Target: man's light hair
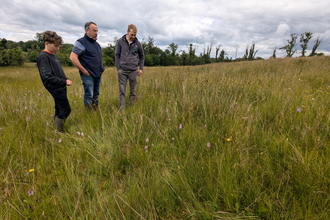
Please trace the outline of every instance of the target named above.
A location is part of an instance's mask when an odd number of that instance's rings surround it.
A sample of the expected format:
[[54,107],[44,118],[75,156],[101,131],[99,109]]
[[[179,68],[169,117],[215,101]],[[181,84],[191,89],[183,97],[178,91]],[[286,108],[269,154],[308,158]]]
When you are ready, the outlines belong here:
[[137,28],[134,24],[130,24],[129,26],[128,24],[128,30],[126,31],[130,32],[131,28],[135,34],[136,32],[137,34]]
[[95,23],[91,21],[90,22],[86,22],[85,25],[85,31],[89,30],[90,25],[93,24],[96,26],[97,26],[96,23]]

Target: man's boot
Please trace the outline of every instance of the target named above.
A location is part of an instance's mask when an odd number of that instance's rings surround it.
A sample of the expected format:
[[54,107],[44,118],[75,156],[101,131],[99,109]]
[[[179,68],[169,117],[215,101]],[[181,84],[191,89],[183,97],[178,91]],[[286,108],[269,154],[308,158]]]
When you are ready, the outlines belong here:
[[93,111],[93,105],[91,104],[87,104],[86,106],[85,104],[85,109],[89,111]]
[[54,124],[57,129],[59,132],[63,132],[64,124],[65,120],[63,119],[61,119],[56,116],[54,120]]
[[98,110],[98,99],[94,100],[93,99],[92,107],[95,111]]
[[130,105],[133,105],[135,100],[135,96],[130,96],[129,99]]

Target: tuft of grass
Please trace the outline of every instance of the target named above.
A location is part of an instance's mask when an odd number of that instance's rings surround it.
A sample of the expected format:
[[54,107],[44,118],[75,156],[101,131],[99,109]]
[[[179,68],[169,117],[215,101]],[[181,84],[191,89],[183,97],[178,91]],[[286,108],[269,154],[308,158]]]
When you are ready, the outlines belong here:
[[138,79],[136,103],[127,108],[123,114],[119,113],[117,74],[115,68],[107,68],[102,77],[100,108],[95,112],[87,112],[83,105],[83,88],[77,69],[68,67],[64,68],[66,75],[74,82],[67,90],[72,112],[65,124],[65,133],[58,133],[53,125],[54,101],[42,85],[36,64],[27,64],[22,67],[0,67],[0,181],[1,200],[0,219],[65,219],[69,218],[118,219],[327,219],[330,213],[329,204],[330,170],[329,129],[330,57],[323,57],[284,59],[234,63],[220,63],[201,66],[171,67],[147,67]]

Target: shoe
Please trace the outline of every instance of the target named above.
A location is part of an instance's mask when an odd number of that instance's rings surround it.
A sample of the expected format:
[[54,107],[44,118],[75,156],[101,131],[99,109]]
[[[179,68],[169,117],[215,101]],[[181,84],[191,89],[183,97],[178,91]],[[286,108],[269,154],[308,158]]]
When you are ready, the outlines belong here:
[[85,109],[89,111],[95,110],[94,109],[92,104],[87,104],[86,106],[85,104]]
[[55,126],[59,132],[63,132],[64,128],[63,130],[64,127],[64,124],[65,120],[63,119],[61,119],[56,116],[55,115],[54,124]]
[[130,105],[133,105],[135,100],[135,96],[130,96],[129,99]]
[[92,107],[94,110],[94,111],[98,110],[98,98],[97,100],[93,100]]

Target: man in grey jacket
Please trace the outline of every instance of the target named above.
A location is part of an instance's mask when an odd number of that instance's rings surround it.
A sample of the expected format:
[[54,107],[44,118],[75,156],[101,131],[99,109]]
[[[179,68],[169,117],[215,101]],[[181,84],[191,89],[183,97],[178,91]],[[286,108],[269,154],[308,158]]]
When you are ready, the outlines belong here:
[[[134,24],[130,24],[128,27],[127,33],[121,38],[118,41],[115,52],[115,62],[118,73],[119,93],[120,108],[123,109],[125,108],[125,95],[126,91],[127,79],[129,80],[130,90],[130,95],[129,99],[131,106],[134,102],[136,94],[135,93],[137,81],[137,76],[140,76],[142,73],[144,65],[144,52],[141,44],[137,38],[136,39],[137,29]],[[137,69],[139,65],[139,70]]]

